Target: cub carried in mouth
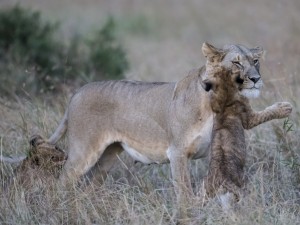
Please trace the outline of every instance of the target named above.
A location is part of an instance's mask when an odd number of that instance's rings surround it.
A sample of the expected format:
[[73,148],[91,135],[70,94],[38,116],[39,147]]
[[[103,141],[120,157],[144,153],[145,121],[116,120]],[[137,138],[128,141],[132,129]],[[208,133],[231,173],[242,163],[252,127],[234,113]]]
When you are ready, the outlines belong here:
[[220,68],[220,70],[211,74],[207,74],[208,78],[202,82],[206,85],[206,90],[210,89],[210,101],[211,107],[215,115],[213,121],[213,126],[211,148],[211,156],[209,168],[209,173],[206,179],[205,186],[207,197],[213,197],[219,190],[222,186],[223,191],[236,192],[236,187],[241,188],[244,184],[244,169],[246,154],[246,149],[244,131],[244,125],[248,123],[249,118],[248,114],[251,114],[251,108],[248,99],[239,93],[239,83],[235,80],[243,79],[238,71],[234,73],[229,70]]
[[214,197],[217,193],[224,194],[228,192],[233,193],[235,197],[239,196],[239,191],[245,184],[244,169],[246,158],[246,149],[244,129],[249,129],[259,124],[269,120],[269,118],[274,116],[273,106],[269,107],[264,112],[254,112],[251,107],[248,99],[239,92],[245,78],[241,73],[238,65],[231,70],[222,67],[216,68],[212,73],[206,72],[206,78],[202,84],[204,89],[209,92],[211,108],[214,113],[211,147],[211,156],[208,175],[205,180],[205,189],[208,197]]

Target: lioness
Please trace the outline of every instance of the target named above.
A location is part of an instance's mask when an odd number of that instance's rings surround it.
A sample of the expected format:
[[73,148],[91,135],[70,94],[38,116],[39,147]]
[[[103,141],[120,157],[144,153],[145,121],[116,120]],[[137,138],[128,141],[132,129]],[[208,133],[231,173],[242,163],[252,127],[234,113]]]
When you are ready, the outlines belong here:
[[[262,53],[262,48],[250,49],[241,45],[228,45],[221,49],[216,48],[205,42],[202,47],[203,54],[207,59],[206,66],[192,72],[188,76],[177,82],[163,83],[150,83],[134,81],[107,81],[90,83],[84,86],[74,94],[63,118],[54,134],[49,138],[48,143],[55,144],[68,129],[69,154],[64,167],[64,171],[60,178],[64,182],[66,178],[77,179],[88,172],[92,168],[100,168],[100,174],[104,176],[117,160],[116,155],[124,150],[136,160],[146,164],[155,163],[165,163],[170,162],[172,175],[178,202],[184,211],[187,195],[192,194],[192,190],[188,168],[188,160],[208,156],[213,122],[213,113],[210,106],[209,95],[202,87],[201,83],[207,71],[213,71],[216,66],[222,66],[230,70],[237,65],[241,67],[244,80],[237,79],[236,82],[242,82],[240,93],[246,97],[258,97],[262,83],[259,71],[259,59]],[[291,112],[292,108],[289,103],[277,103],[272,107],[254,114],[252,122],[248,125],[249,129],[268,120],[287,117]]]

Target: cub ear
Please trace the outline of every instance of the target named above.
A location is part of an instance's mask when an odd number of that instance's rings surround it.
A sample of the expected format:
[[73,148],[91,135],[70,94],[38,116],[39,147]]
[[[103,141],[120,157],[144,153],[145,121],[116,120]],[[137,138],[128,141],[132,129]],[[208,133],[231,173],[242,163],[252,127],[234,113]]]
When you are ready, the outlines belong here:
[[263,55],[264,51],[262,47],[256,47],[249,50],[255,55],[253,56],[255,56],[259,58]]
[[208,80],[210,79],[206,79],[202,81],[201,80],[201,85],[206,92],[208,92],[213,88],[213,84],[212,81]]
[[202,44],[202,52],[205,57],[211,62],[216,62],[214,61],[220,62],[223,58],[225,56],[225,52],[221,49],[219,49],[210,44],[206,42]]

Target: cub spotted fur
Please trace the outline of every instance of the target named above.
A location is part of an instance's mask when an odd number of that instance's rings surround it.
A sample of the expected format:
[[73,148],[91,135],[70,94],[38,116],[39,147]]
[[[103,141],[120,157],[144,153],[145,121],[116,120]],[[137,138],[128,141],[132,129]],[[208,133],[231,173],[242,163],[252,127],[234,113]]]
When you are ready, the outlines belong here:
[[[262,53],[260,48],[251,49],[240,45],[229,45],[220,50],[204,42],[202,48],[203,53],[207,60],[207,64],[200,69],[192,71],[188,76],[177,82],[153,83],[130,81],[107,81],[90,83],[78,90],[72,98],[63,119],[55,132],[48,141],[52,144],[56,143],[68,129],[69,154],[64,167],[64,171],[60,178],[63,182],[69,179],[78,179],[86,174],[96,174],[97,179],[103,179],[117,159],[117,154],[125,151],[136,160],[147,164],[154,163],[166,163],[170,162],[172,175],[180,210],[184,212],[188,196],[192,194],[192,190],[188,168],[188,159],[195,159],[208,156],[213,122],[213,112],[210,107],[209,94],[202,87],[202,80],[207,76],[207,72],[212,73],[217,65],[229,69],[234,69],[237,61],[243,69],[242,74],[245,78],[242,83],[239,92],[246,97],[254,97],[258,96],[262,83],[259,71],[259,59]],[[289,115],[291,111],[291,105],[287,103],[282,103],[267,109],[269,116],[264,119],[260,119],[260,122],[278,118],[283,118]],[[250,120],[249,128],[259,124],[258,122],[254,123]],[[257,113],[253,116],[265,115],[265,110]]]

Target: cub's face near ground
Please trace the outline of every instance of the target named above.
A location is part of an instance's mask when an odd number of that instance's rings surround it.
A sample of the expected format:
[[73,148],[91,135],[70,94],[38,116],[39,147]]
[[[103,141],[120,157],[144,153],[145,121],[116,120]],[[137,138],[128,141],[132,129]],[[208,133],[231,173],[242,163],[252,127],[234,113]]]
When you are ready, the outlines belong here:
[[263,53],[262,48],[258,47],[251,49],[241,45],[226,45],[221,49],[216,48],[210,44],[204,43],[202,47],[203,54],[207,58],[206,69],[207,73],[215,71],[218,67],[222,67],[230,70],[235,73],[239,71],[241,79],[237,78],[236,82],[240,84],[240,93],[244,96],[248,98],[255,98],[259,96],[261,87],[263,86],[263,84],[259,70],[259,60]]

